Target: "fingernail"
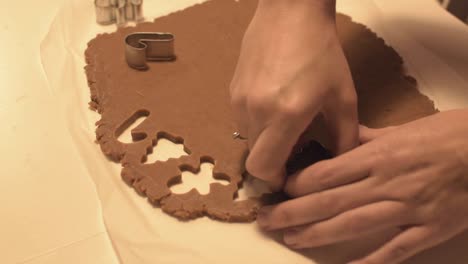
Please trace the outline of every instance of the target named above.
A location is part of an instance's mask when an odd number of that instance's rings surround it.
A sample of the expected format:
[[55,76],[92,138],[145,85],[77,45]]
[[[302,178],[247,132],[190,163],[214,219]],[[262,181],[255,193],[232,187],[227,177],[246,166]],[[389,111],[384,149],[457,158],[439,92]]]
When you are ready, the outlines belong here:
[[266,207],[262,207],[258,212],[257,217],[257,222],[260,227],[263,228],[267,229],[269,224],[268,219],[269,216],[271,212],[272,208],[271,206],[264,206]]
[[297,239],[299,231],[299,229],[295,228],[291,228],[293,229],[286,230],[284,233],[283,239],[286,244],[294,247],[297,243]]

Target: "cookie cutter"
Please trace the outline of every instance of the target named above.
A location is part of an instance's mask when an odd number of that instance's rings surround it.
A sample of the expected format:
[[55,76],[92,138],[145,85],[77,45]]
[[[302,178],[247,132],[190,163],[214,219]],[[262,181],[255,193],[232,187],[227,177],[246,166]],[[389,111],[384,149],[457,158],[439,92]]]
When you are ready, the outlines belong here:
[[144,20],[142,7],[143,1],[144,0],[127,0],[127,3],[125,7],[125,15],[127,20],[131,21],[140,22]]
[[114,8],[115,18],[115,22],[120,28],[120,26],[124,26],[126,23],[126,18],[125,9],[127,2],[126,0],[111,0],[112,3]]
[[131,21],[140,22],[144,20],[142,8],[143,4],[143,0],[95,0],[96,20],[98,24],[104,25],[108,25],[116,23],[119,27],[125,25],[127,21]]
[[152,32],[136,32],[126,36],[125,41],[125,55],[128,66],[138,70],[144,70],[148,69],[147,61],[173,61],[177,58],[174,53],[174,35],[170,33]]
[[115,19],[114,6],[111,2],[111,0],[95,0],[96,20],[97,23],[103,25],[107,25],[115,23]]

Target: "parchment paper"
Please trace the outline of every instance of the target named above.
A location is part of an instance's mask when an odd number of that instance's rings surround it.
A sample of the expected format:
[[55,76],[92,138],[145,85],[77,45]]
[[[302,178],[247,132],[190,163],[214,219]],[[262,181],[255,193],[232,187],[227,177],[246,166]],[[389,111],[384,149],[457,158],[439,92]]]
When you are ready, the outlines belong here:
[[[94,123],[99,117],[88,109],[89,91],[83,69],[85,65],[83,55],[87,42],[99,32],[109,32],[114,30],[114,26],[100,27],[94,22],[94,9],[92,1],[70,0],[64,3],[54,20],[47,36],[41,44],[41,58],[52,95],[58,103],[58,111],[64,113],[71,140],[80,156],[80,162],[87,172],[83,177],[90,177],[94,183],[100,200],[105,225],[119,260],[124,263],[315,263],[312,259],[324,263],[341,263],[353,256],[359,256],[383,238],[368,238],[359,243],[347,243],[301,253],[293,252],[271,238],[258,231],[255,224],[226,224],[204,218],[186,223],[182,223],[162,213],[160,209],[154,208],[143,198],[139,196],[121,180],[119,166],[108,161],[94,142]],[[422,91],[432,98],[440,110],[468,106],[468,71],[467,67],[468,55],[468,29],[447,14],[432,1],[398,1],[345,0],[339,1],[339,10],[352,16],[355,20],[366,24],[397,49],[405,59],[409,72],[418,79]],[[464,263],[468,258],[464,246],[468,241],[468,236],[464,235],[451,242],[421,256],[417,263]],[[178,0],[172,1],[156,0],[146,0],[144,4],[146,18],[153,18],[203,1]]]

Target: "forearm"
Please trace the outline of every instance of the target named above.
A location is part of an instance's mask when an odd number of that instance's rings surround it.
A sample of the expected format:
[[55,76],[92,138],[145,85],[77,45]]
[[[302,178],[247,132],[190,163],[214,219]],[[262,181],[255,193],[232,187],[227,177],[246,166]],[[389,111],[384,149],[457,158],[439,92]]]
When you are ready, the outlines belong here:
[[336,11],[336,0],[260,0],[259,2],[257,11],[264,11],[269,13],[273,13],[279,16],[292,17],[300,16],[302,15],[307,16],[311,16],[311,18],[324,19],[329,19],[334,20]]

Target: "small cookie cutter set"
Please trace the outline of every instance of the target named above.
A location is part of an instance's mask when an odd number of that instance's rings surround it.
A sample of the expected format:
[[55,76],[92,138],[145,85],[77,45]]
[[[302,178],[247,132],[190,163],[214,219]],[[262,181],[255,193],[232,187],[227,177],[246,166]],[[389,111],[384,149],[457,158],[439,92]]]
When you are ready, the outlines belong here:
[[118,27],[125,26],[128,21],[140,22],[144,20],[142,8],[143,4],[143,0],[95,0],[96,18],[97,23],[103,25],[117,24]]
[[[177,58],[174,53],[174,37],[171,33],[151,32],[136,32],[128,35],[125,39],[126,46],[125,53],[126,60],[129,66],[137,70],[148,70],[147,61],[173,61]],[[142,9],[143,0],[95,0],[96,20],[98,24],[105,25],[115,24],[119,27],[125,26],[127,22],[132,21],[137,23],[144,20]]]

